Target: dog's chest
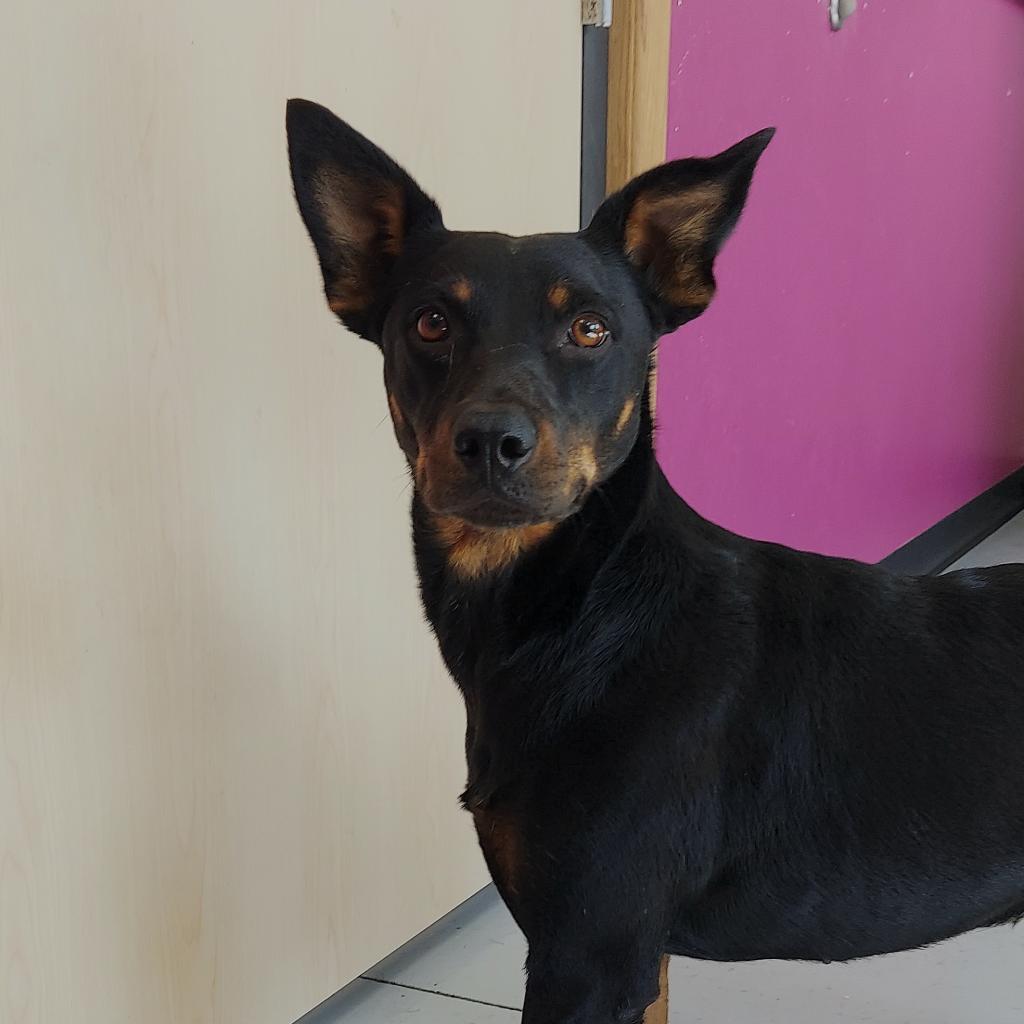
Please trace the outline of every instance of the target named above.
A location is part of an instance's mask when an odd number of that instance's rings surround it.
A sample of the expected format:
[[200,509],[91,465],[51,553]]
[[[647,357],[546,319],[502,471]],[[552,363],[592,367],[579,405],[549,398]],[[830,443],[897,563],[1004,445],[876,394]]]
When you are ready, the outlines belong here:
[[480,845],[492,877],[503,895],[514,898],[519,895],[522,871],[525,860],[525,842],[521,816],[507,806],[492,806],[475,808],[473,815]]

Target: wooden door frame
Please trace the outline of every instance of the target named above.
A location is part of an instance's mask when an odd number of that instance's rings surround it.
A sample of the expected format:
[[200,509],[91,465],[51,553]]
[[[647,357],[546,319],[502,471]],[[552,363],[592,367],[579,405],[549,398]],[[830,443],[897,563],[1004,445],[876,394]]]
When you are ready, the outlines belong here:
[[609,37],[607,111],[606,184],[608,192],[615,191],[636,175],[665,160],[668,113],[669,51],[672,0],[615,0]]
[[583,28],[580,221],[584,227],[602,199],[641,172],[665,161],[668,109],[669,52],[672,0],[614,0],[610,28],[588,25]]
[[[583,30],[583,81],[582,96],[580,218],[581,227],[586,225],[602,199],[637,175],[665,160],[668,117],[669,56],[672,0],[613,0],[610,28],[585,26]],[[656,374],[651,370],[651,404],[653,413],[656,396]]]

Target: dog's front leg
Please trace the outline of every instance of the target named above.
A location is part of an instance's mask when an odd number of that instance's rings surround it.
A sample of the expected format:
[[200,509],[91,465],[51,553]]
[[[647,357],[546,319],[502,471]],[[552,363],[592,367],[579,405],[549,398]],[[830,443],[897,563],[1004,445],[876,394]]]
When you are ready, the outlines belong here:
[[532,947],[527,962],[528,979],[522,1020],[524,1024],[667,1024],[668,993],[667,956],[654,952],[620,948],[616,941],[610,948],[597,948],[588,952],[570,942],[565,944],[557,943],[542,953]]
[[[482,803],[473,810],[480,843],[495,884],[527,940],[529,948],[523,1023],[533,1024],[666,1024],[667,982],[664,955],[679,887],[673,847],[665,842],[663,828],[638,829],[628,817],[624,828],[616,817],[603,821],[608,806],[574,816],[564,812],[548,817],[509,798]],[[552,801],[557,808],[578,809],[567,795]]]
[[669,980],[668,976],[669,956],[664,954],[661,960],[659,975],[659,994],[656,1000],[647,1007],[643,1019],[643,1024],[668,1024],[669,992]]

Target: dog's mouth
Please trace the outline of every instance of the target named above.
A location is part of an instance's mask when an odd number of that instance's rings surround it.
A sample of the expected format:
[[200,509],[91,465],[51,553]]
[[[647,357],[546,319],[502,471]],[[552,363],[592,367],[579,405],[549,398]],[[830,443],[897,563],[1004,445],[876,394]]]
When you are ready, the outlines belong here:
[[527,527],[550,521],[552,517],[543,514],[530,504],[498,495],[492,492],[482,492],[460,502],[447,503],[442,507],[432,509],[436,514],[458,519],[480,529],[503,529]]
[[493,489],[479,489],[466,496],[452,496],[439,500],[429,494],[424,496],[427,507],[436,515],[457,519],[480,529],[513,529],[560,522],[579,511],[588,496],[589,489],[585,481],[580,481],[570,492],[567,500],[564,490],[559,490],[554,500],[530,500],[524,497],[512,496]]

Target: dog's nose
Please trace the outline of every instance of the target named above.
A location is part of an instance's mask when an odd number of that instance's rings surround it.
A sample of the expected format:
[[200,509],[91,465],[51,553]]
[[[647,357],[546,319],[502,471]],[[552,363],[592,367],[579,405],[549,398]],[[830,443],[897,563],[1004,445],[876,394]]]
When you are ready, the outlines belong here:
[[537,443],[537,430],[531,419],[523,410],[513,407],[469,408],[459,416],[454,429],[454,449],[461,461],[469,468],[478,471],[486,470],[512,472],[527,462]]

